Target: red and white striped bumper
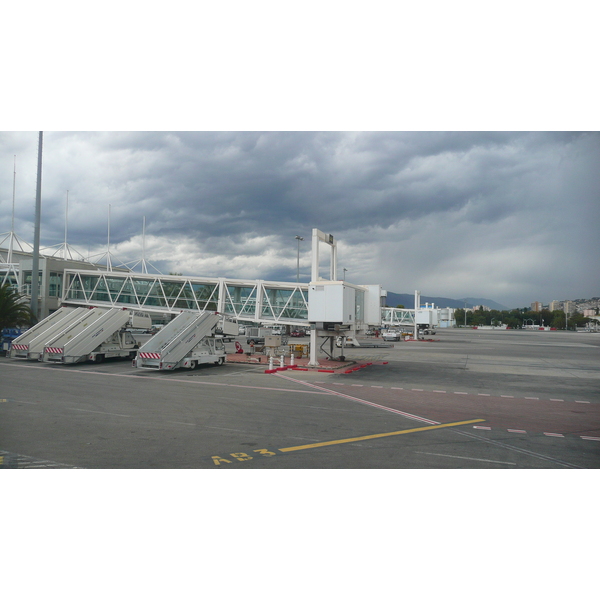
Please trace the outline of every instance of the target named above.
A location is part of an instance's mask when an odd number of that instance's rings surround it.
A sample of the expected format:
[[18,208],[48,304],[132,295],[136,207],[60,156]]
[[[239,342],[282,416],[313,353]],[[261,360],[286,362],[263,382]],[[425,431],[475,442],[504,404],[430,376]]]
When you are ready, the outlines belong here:
[[45,353],[46,352],[54,354],[62,354],[63,352],[63,348],[50,347],[46,347],[45,349]]
[[161,357],[159,353],[147,352],[139,352],[138,355],[139,358],[141,358],[160,359]]

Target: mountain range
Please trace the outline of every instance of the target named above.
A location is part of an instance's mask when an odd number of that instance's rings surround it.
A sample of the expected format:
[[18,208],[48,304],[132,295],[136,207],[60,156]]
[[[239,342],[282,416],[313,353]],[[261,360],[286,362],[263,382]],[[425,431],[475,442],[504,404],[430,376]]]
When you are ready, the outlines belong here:
[[[483,298],[472,298],[454,299],[442,297],[433,297],[421,295],[421,304],[430,303],[434,303],[437,308],[465,308],[465,302],[467,308],[473,308],[473,306],[485,305],[494,310],[509,310],[508,308],[492,300]],[[414,309],[414,294],[402,294],[391,292],[387,292],[387,306],[395,307],[399,304],[403,304],[406,309]]]

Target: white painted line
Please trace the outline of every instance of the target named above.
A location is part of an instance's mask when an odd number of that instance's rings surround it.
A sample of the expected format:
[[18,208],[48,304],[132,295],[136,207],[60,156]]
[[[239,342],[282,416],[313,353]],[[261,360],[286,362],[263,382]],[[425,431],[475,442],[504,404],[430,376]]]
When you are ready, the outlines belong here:
[[491,394],[482,393],[478,393],[478,396],[484,396],[489,397],[490,395]]
[[472,460],[476,461],[493,463],[511,465],[516,465],[516,463],[499,461],[484,459],[468,457],[441,454],[422,452],[414,452],[416,453],[436,456],[445,457],[468,460]]
[[506,398],[514,398],[514,396],[506,395],[502,395],[499,397]]
[[168,421],[166,422],[168,423],[182,425],[196,426],[195,425],[195,423],[176,422]]
[[383,386],[375,385],[373,385],[369,387],[373,388],[383,388]]
[[331,390],[327,390],[320,388],[313,384],[303,381],[294,379],[280,373],[278,373],[274,376],[291,381],[313,388],[320,389],[329,393],[330,394],[349,399],[356,402],[389,412],[407,417],[414,420],[434,425],[438,425],[441,423],[432,420],[395,409],[374,403],[369,401]]
[[591,403],[588,401],[574,401],[577,403]]
[[581,439],[591,440],[600,441],[600,437],[585,436],[581,436],[580,435]]
[[67,407],[67,410],[73,410],[92,413],[98,414],[102,414],[112,416],[116,416],[129,418],[133,415],[128,415],[112,413],[99,411],[90,410],[78,408],[71,408]]
[[454,394],[464,395],[468,395],[468,393],[464,392],[454,392]]
[[491,430],[491,427],[485,426],[474,426],[472,427],[476,429]]
[[425,391],[422,389],[417,389],[413,388],[413,389],[410,390],[412,391]]
[[540,399],[537,397],[525,397],[525,399],[529,399],[538,400]]
[[399,390],[403,390],[405,388],[399,387],[391,387],[391,389]]
[[564,435],[562,434],[552,433],[544,432],[544,435],[548,436],[559,437],[564,437]]
[[564,402],[564,400],[562,399],[554,399],[550,398],[550,401],[559,401]]
[[363,387],[363,385],[361,384],[350,384],[354,387]]
[[447,393],[446,391],[438,390],[433,390],[433,392],[438,393]]
[[523,430],[507,429],[508,432],[519,433],[527,433],[525,432],[527,431]]

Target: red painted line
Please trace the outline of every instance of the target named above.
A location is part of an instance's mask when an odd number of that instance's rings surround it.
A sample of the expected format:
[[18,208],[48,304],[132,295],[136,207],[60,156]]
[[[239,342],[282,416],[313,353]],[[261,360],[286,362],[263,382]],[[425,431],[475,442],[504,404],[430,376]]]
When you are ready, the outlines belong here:
[[319,368],[318,372],[325,373],[332,373],[336,372],[334,370],[320,369]]

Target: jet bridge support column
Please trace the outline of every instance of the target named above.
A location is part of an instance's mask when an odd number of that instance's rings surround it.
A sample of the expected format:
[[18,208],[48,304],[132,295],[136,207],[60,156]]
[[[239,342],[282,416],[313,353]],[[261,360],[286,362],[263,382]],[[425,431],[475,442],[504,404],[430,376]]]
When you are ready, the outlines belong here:
[[319,367],[320,365],[317,360],[317,332],[316,327],[314,323],[312,323],[310,333],[310,345],[309,360],[308,367]]
[[417,317],[418,311],[420,307],[420,291],[415,290],[414,309],[415,307],[414,318],[414,339],[418,341],[418,328]]

